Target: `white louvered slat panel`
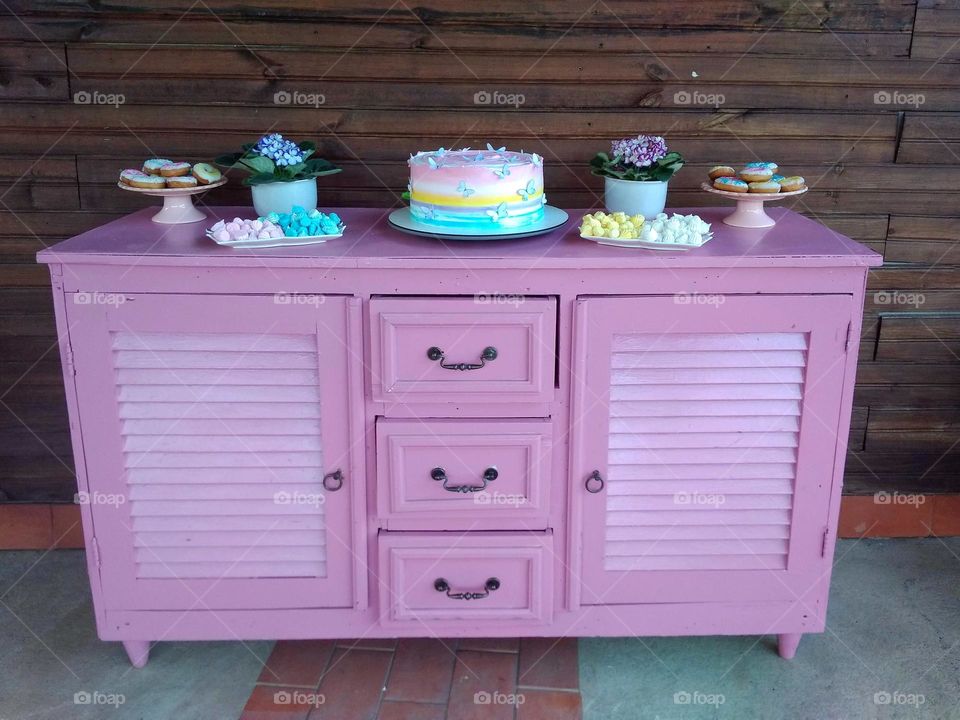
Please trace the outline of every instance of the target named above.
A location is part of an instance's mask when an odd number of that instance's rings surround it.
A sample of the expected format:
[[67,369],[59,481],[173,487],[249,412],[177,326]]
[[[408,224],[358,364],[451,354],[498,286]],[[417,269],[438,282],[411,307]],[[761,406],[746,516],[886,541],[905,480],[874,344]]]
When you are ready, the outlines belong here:
[[112,342],[117,395],[122,426],[125,471],[133,530],[137,578],[222,578],[287,577],[319,578],[326,577],[326,526],[324,521],[323,460],[315,335],[265,335],[230,333],[188,334],[114,332]]
[[614,571],[663,570],[785,569],[788,556],[807,343],[805,333],[717,333],[650,335],[614,335],[611,359],[610,414],[606,502],[605,569]]

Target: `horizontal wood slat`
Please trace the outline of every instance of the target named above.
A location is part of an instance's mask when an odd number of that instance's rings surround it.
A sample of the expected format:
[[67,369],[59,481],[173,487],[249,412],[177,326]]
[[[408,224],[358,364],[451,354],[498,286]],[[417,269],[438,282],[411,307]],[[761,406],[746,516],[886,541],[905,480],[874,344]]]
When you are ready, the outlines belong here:
[[[117,170],[138,165],[150,151],[198,162],[253,140],[268,127],[318,142],[319,153],[343,166],[342,174],[321,180],[325,204],[395,206],[406,184],[405,157],[416,149],[497,142],[543,153],[552,204],[601,207],[603,182],[589,174],[588,160],[612,138],[642,132],[664,133],[688,163],[670,184],[669,205],[724,205],[698,189],[706,169],[717,163],[772,159],[807,179],[813,191],[785,204],[883,253],[889,266],[870,274],[851,448],[892,454],[904,480],[943,487],[938,465],[925,476],[927,454],[960,455],[960,448],[943,447],[941,415],[960,404],[957,336],[950,314],[960,314],[959,182],[960,178],[960,8],[946,0],[853,3],[732,0],[724,3],[612,0],[589,7],[571,0],[472,4],[454,0],[380,6],[356,0],[319,4],[305,0],[233,0],[84,3],[71,0],[14,0],[0,10],[0,278],[0,398],[0,500],[71,500],[74,486],[47,270],[33,263],[37,250],[154,202],[115,190]],[[316,430],[318,417],[285,414],[311,371],[295,353],[282,353],[257,399],[209,421],[217,405],[176,417],[145,417],[143,404],[156,395],[148,376],[176,385],[184,398],[217,375],[219,396],[227,386],[249,388],[262,366],[254,357],[227,369],[211,351],[194,366],[157,369],[142,355],[118,373],[125,387],[125,428],[137,448],[157,436],[207,437],[213,445],[232,435],[306,435]],[[662,384],[630,386],[631,402],[668,401],[670,391],[701,403],[730,399],[730,387],[698,383],[671,389]],[[690,433],[691,417],[649,417],[642,412],[618,421],[622,433]],[[740,386],[743,403],[779,403],[793,400],[788,381]],[[231,183],[206,195],[210,204],[249,204],[249,193],[231,173]],[[475,105],[474,94],[483,91],[524,94],[517,106]],[[895,412],[916,416],[918,425],[904,433],[871,424]],[[732,415],[701,418],[704,433],[737,432]],[[846,470],[860,490],[876,482],[853,459]],[[323,103],[297,105],[292,92],[323,95]],[[773,417],[760,411],[741,421],[746,431]],[[698,371],[679,354],[672,368]],[[922,460],[909,461],[909,442],[915,442]],[[710,353],[710,368],[723,371],[722,359]],[[185,410],[172,396],[166,409]],[[683,377],[669,370],[657,380]]]

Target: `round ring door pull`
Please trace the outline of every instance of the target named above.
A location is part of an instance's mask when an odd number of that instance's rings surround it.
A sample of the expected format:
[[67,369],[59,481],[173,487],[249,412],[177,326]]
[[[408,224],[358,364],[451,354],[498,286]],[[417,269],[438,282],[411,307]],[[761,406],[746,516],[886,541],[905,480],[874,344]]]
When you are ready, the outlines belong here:
[[439,482],[442,481],[444,489],[450,492],[463,493],[473,493],[482,491],[487,487],[488,483],[497,479],[499,475],[497,469],[491,466],[486,469],[481,477],[482,481],[482,485],[449,485],[449,479],[446,474],[445,470],[441,467],[436,467],[432,469],[430,475],[432,479]]
[[452,592],[449,584],[447,580],[441,577],[436,579],[434,583],[434,587],[437,592],[445,593],[448,598],[459,600],[473,600],[486,598],[493,592],[499,589],[501,584],[498,578],[494,577],[488,578],[485,583],[483,592],[472,592],[468,591]]
[[481,354],[479,363],[446,363],[445,358],[444,351],[438,347],[432,345],[427,352],[427,357],[432,361],[439,361],[440,365],[443,369],[461,371],[476,370],[484,367],[486,363],[495,360],[498,356],[498,352],[496,348],[492,346],[485,347]]
[[593,494],[601,492],[605,485],[604,481],[598,470],[594,470],[587,478],[585,482],[585,487],[587,491]]
[[325,475],[322,480],[323,487],[328,491],[333,492],[340,490],[344,483],[344,476],[340,468]]

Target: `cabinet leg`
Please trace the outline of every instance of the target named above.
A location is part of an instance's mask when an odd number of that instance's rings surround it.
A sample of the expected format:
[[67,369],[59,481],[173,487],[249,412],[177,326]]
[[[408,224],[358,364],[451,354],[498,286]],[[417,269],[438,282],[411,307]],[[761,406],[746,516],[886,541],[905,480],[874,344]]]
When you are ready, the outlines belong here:
[[122,642],[124,648],[132,665],[136,668],[142,668],[146,665],[149,658],[150,646],[150,641],[134,640],[128,640]]
[[802,633],[792,633],[790,634],[782,634],[778,635],[778,651],[780,656],[785,659],[792,659],[795,655],[800,641],[802,637]]

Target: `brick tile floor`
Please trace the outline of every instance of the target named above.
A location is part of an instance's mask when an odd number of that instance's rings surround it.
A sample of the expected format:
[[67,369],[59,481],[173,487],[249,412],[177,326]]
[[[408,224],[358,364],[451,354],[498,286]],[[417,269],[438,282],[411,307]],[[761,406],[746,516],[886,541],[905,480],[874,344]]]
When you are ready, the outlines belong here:
[[315,641],[283,641],[276,643],[241,716],[241,720],[472,720],[476,718],[486,720],[578,720],[581,716],[577,640],[568,638],[501,638],[452,640],[430,639]]

